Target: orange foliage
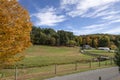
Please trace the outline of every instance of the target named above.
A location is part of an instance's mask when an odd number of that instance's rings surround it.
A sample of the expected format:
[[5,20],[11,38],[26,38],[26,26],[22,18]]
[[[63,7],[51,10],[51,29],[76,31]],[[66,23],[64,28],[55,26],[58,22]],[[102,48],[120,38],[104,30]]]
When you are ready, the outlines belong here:
[[21,57],[19,56],[23,54],[21,52],[25,49],[30,46],[31,42],[30,41],[30,33],[32,24],[31,24],[29,15],[28,11],[23,8],[16,0],[0,0],[0,64],[3,65],[10,64],[14,62],[15,62],[21,58]]

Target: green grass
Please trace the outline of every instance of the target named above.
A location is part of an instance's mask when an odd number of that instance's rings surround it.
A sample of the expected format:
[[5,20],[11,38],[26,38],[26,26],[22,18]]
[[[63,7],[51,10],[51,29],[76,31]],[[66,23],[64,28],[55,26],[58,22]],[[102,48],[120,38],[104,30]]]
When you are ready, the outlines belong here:
[[[75,71],[75,63],[71,64],[67,64],[57,65],[57,74],[55,75],[61,75],[70,73],[75,72],[79,72],[89,70],[100,68],[102,68],[114,66],[114,63],[112,66],[111,63],[108,59],[108,61],[106,61],[101,62],[101,64],[99,68],[99,63],[97,62],[92,62],[91,65],[92,65],[90,69],[89,63],[77,63],[77,71]],[[39,80],[45,77],[46,75],[47,77],[52,75],[52,76],[56,74],[54,74],[55,70],[55,65],[51,65],[51,66],[38,67],[32,68],[28,68],[18,69],[18,77],[23,77],[25,74],[26,76],[29,75],[27,76],[32,75],[33,76],[33,80],[36,79],[34,80]],[[5,74],[3,74],[4,76],[2,77],[4,77],[14,76],[15,72],[14,69],[5,69],[0,71],[0,72]],[[39,77],[39,79],[36,78]],[[37,77],[35,76],[38,75]],[[106,63],[107,62],[107,66]],[[25,78],[24,80],[26,80]]]
[[[93,58],[95,57],[93,56],[85,55],[80,53],[79,47],[59,47],[43,46],[32,46],[25,51],[23,53],[27,54],[26,55],[25,59],[17,63],[19,68],[19,65],[25,65],[20,67],[22,68],[18,69],[19,74],[18,74],[19,76],[28,75],[34,75],[34,77],[27,80],[40,80],[47,77],[56,76],[54,73],[55,65],[53,64],[57,64],[57,75],[62,75],[75,72],[78,72],[89,70],[100,68],[109,67],[111,66],[110,63],[110,61],[105,61],[108,63],[109,63],[106,67],[105,64],[105,62],[101,62],[101,67],[97,66],[99,65],[98,62],[93,62],[92,64],[92,68],[89,68],[89,63],[87,62]],[[1,74],[2,72],[4,76],[2,77],[13,77],[14,79],[14,73],[15,73],[14,69],[4,69],[0,71]],[[86,50],[92,53],[94,53],[100,55],[102,54],[103,55],[113,56],[115,54],[113,53],[109,53],[102,50]],[[78,65],[78,69],[79,70],[75,71],[75,64],[74,64],[76,61],[80,63],[76,64]],[[45,74],[47,75],[43,76],[41,75]],[[26,80],[28,79],[23,79]],[[39,76],[36,76],[37,75]]]
[[51,65],[56,64],[65,64],[72,63],[78,61],[86,61],[94,57],[86,55],[80,53],[79,51],[79,47],[58,47],[42,46],[33,46],[31,47],[25,51],[23,52],[26,54],[26,58],[17,64],[22,64],[27,67],[38,67]]
[[103,55],[111,57],[115,57],[114,56],[115,53],[106,51],[107,50],[98,50],[94,49],[96,50],[86,50],[86,51],[94,54]]
[[[57,74],[55,75],[54,73],[50,75],[46,76],[40,76],[33,78],[30,79],[31,80],[42,80],[46,78],[57,76],[62,76],[68,74],[66,75],[73,73],[71,74],[76,73],[90,70],[94,70],[97,69],[111,67],[116,65],[112,64],[111,66],[111,62],[109,60],[107,61],[105,61],[101,62],[101,64],[99,68],[99,63],[97,62],[92,62],[92,64],[90,65],[92,65],[90,69],[89,64],[89,63],[82,64],[84,63],[80,64],[82,63],[77,63],[77,70],[75,70],[75,64],[69,64],[65,65],[67,64],[63,65],[58,65],[57,68]],[[54,68],[51,69],[54,70]],[[107,64],[105,63],[107,62]],[[28,80],[29,80],[29,79],[28,79]]]

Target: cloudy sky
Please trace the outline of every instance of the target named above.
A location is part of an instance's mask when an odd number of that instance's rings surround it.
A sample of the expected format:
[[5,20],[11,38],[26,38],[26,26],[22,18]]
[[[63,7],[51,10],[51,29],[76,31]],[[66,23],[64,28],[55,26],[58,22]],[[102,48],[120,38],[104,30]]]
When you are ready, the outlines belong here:
[[29,11],[31,18],[31,20],[35,26],[38,26],[44,28],[52,28],[56,30],[63,30],[70,31],[74,32],[75,35],[89,34],[100,33],[120,34],[120,0],[19,0],[19,3],[23,6]]

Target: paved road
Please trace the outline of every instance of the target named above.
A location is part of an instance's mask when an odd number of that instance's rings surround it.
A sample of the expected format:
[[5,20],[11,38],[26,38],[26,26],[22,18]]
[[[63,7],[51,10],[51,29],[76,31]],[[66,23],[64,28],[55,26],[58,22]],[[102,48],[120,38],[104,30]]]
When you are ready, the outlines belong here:
[[48,79],[45,80],[99,80],[99,76],[101,76],[101,80],[120,80],[120,75],[118,71],[118,68],[117,67],[113,67],[111,68],[107,68],[95,70],[85,72],[73,74],[59,77],[60,76]]

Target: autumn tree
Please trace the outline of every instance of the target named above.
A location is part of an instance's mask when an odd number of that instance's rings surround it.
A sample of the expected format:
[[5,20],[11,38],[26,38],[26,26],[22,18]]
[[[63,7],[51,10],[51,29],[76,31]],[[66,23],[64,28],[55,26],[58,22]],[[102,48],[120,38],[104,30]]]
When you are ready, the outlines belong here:
[[78,36],[75,37],[76,45],[79,46],[82,44],[82,37]]
[[98,46],[98,39],[97,38],[93,38],[92,41],[92,47],[93,47],[97,48]]
[[88,36],[86,36],[86,44],[91,45],[92,43],[92,39]]
[[30,33],[32,24],[31,24],[29,15],[28,11],[21,6],[17,1],[18,0],[0,0],[0,66],[12,64],[17,61],[21,59],[23,56],[21,52],[25,49],[31,45],[30,37]]

